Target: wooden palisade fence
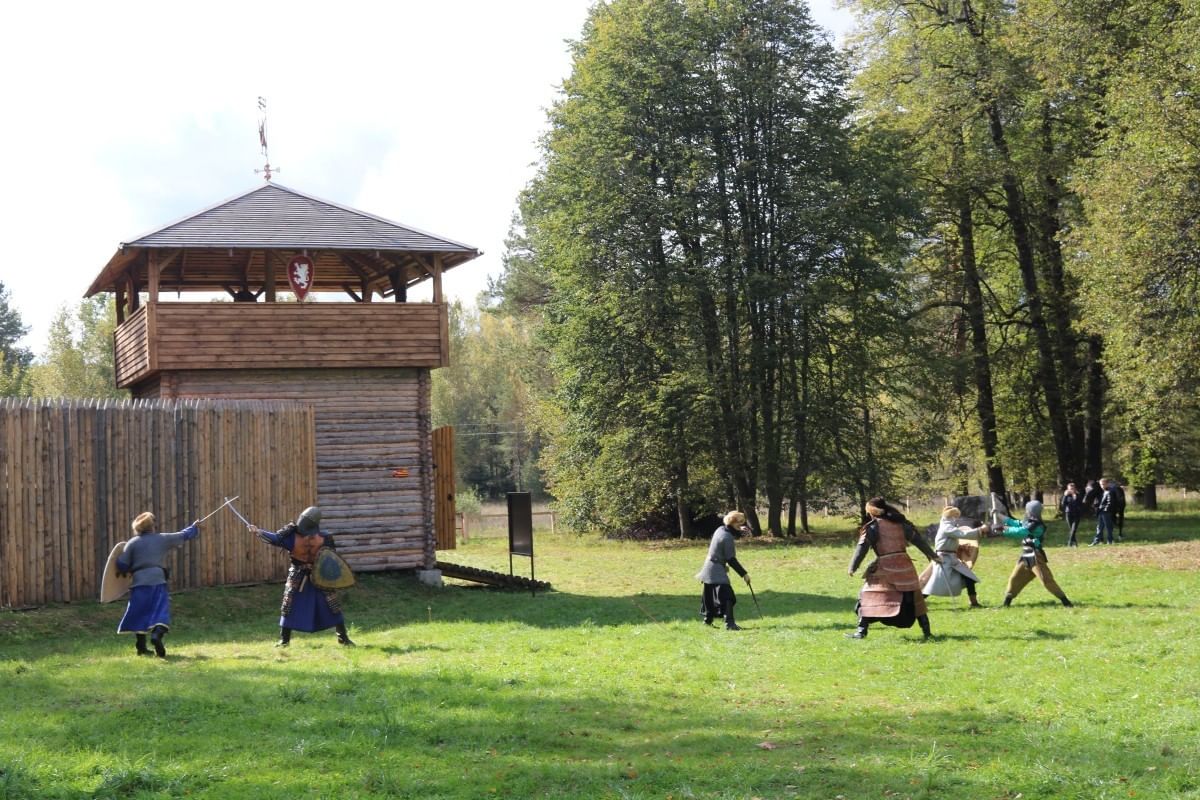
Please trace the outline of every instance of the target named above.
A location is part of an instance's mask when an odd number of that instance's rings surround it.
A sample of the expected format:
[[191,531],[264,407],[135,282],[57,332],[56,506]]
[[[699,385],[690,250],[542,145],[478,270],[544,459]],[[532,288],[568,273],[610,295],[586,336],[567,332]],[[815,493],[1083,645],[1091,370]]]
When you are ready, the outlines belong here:
[[[279,528],[317,497],[314,412],[309,404],[281,401],[142,400],[42,401],[0,399],[0,606],[14,607],[97,598],[100,573],[113,544],[129,538],[131,519],[142,510],[154,511],[162,530],[178,530],[219,505],[226,496],[241,495],[236,505],[252,522],[265,528]],[[254,538],[231,512],[223,510],[202,525],[200,538],[173,552],[167,561],[173,588],[236,584],[280,578],[286,571],[287,557]]]

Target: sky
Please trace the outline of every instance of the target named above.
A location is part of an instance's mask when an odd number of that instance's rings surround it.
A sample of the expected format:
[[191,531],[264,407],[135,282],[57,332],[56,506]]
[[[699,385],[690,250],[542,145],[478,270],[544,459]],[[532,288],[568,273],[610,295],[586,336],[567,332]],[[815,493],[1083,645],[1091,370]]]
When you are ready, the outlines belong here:
[[[261,185],[257,97],[266,98],[269,152],[275,183],[474,246],[485,255],[446,273],[446,295],[470,304],[500,270],[503,248],[518,194],[533,176],[546,114],[571,66],[567,42],[578,38],[593,0],[391,0],[387,2],[243,2],[168,3],[160,2],[13,3],[6,7],[0,34],[0,177],[0,226],[6,253],[0,261],[0,279],[30,332],[21,344],[41,353],[50,322],[61,307],[74,307],[121,243]],[[836,40],[850,28],[850,16],[827,0],[812,0],[812,16]]]

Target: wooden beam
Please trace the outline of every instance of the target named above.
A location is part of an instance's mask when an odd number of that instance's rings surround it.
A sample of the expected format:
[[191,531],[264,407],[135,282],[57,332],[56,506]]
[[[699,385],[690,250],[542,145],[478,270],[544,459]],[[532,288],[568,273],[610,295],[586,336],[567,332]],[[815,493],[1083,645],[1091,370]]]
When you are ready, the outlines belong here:
[[364,278],[361,283],[362,302],[368,303],[372,302],[373,291],[371,287],[371,283],[368,279]]
[[400,303],[407,302],[407,286],[404,280],[403,269],[398,267],[388,272],[388,277],[391,287],[391,291],[395,302]]
[[443,303],[442,280],[443,263],[441,254],[435,254],[433,258],[434,271],[433,272],[433,296],[432,301],[435,303]]
[[353,299],[357,302],[363,302],[363,298],[358,295],[354,290],[352,286],[348,284],[344,284],[343,287],[344,291]]
[[151,251],[148,260],[148,281],[148,305],[152,306],[157,304],[159,291],[160,277],[160,273],[162,266],[162,261],[157,251]]
[[275,273],[275,255],[273,250],[264,250],[264,269],[265,277],[264,282],[266,293],[266,302],[271,303],[276,302]]
[[118,327],[125,321],[125,290],[118,285],[114,289],[114,295],[116,307],[116,320]]

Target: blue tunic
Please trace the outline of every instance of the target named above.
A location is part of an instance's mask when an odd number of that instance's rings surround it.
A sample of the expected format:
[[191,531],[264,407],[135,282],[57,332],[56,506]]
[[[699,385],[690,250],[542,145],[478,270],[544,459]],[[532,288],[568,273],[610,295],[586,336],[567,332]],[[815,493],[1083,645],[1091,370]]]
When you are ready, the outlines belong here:
[[[281,608],[280,627],[303,632],[315,632],[328,629],[344,623],[344,619],[336,593],[319,589],[311,579],[312,564],[293,559],[290,565]],[[295,552],[298,533],[295,525],[289,525],[275,533],[263,531],[260,535],[264,540],[291,553]],[[331,544],[332,536],[321,532],[317,534],[327,544]]]
[[126,544],[125,552],[117,558],[117,567],[121,572],[133,572],[134,580],[126,610],[118,627],[118,633],[150,633],[154,627],[159,626],[170,629],[170,602],[165,573],[162,562],[168,552],[198,535],[198,529],[194,524],[177,533],[148,533],[137,536]]

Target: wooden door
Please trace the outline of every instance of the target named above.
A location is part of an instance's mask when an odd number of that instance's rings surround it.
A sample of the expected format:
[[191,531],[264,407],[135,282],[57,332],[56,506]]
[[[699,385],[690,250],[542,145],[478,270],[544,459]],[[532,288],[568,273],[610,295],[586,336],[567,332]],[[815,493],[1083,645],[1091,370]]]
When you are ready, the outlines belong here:
[[456,546],[456,521],[454,451],[453,427],[445,426],[432,430],[435,508],[434,510],[436,546],[437,550],[453,550]]

